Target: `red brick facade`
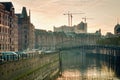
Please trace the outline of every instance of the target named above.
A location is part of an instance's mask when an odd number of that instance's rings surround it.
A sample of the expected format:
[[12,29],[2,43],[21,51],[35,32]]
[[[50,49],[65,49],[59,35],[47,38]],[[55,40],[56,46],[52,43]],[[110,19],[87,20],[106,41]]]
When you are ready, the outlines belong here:
[[0,52],[5,51],[18,51],[18,28],[17,21],[17,17],[14,12],[14,8],[11,2],[0,2]]

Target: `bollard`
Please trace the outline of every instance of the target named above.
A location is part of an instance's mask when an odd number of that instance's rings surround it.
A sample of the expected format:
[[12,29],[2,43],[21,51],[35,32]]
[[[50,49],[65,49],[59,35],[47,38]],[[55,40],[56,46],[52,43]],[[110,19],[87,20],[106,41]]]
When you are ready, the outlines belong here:
[[20,54],[22,58],[22,61],[24,59],[24,55],[22,54]]
[[7,55],[7,60],[5,57],[6,61],[9,61],[9,55]]
[[15,56],[13,55],[12,54],[13,60],[14,61],[15,60]]
[[19,58],[20,55],[18,54],[17,58],[18,56],[17,60],[19,60],[20,56]]
[[0,65],[2,63],[3,59],[2,60],[2,55],[0,55]]

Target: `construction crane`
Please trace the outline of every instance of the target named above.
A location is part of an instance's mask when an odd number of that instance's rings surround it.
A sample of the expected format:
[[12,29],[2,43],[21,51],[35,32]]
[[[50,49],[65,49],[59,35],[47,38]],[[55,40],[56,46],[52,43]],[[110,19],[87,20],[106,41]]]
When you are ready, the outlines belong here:
[[85,24],[86,22],[86,20],[89,19],[94,19],[92,18],[87,18],[86,16],[82,18],[83,19],[84,19]]
[[73,14],[85,14],[83,13],[70,13],[68,10],[68,13],[64,13],[63,15],[68,15],[68,26],[72,26],[72,22]]

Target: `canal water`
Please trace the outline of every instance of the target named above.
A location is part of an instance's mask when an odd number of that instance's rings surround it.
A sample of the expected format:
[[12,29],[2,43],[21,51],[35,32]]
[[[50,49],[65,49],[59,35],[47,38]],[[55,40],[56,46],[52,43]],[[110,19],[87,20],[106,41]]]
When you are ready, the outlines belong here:
[[87,56],[86,52],[81,50],[71,50],[67,51],[61,52],[62,68],[61,71],[62,69],[62,77],[61,75],[58,79],[57,77],[57,80],[120,80],[116,75],[113,69],[113,67],[112,69],[109,65],[109,63],[107,63],[101,59],[97,57],[89,56]]

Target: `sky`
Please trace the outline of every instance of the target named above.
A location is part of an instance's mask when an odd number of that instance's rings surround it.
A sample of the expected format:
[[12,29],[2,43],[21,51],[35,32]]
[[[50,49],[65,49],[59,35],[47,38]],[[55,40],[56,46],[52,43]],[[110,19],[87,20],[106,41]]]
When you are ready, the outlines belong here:
[[119,20],[120,16],[120,0],[0,0],[1,1],[11,1],[13,4],[15,8],[15,12],[17,13],[21,13],[22,12],[22,8],[23,6],[27,8],[27,11],[31,10],[31,21],[35,27],[35,28],[39,29],[52,30],[53,32],[53,27],[59,27],[63,25],[68,25],[68,16],[62,14],[69,12],[67,11],[70,11],[72,13],[85,13],[83,14],[73,14],[73,23],[71,24],[75,25],[79,24],[82,20],[83,22],[82,18],[86,16],[88,18],[86,22],[88,23],[88,32],[92,33],[96,31],[97,30],[101,29],[102,33],[102,34],[106,34],[106,32],[110,32],[114,33],[114,28],[116,24],[120,22]]

